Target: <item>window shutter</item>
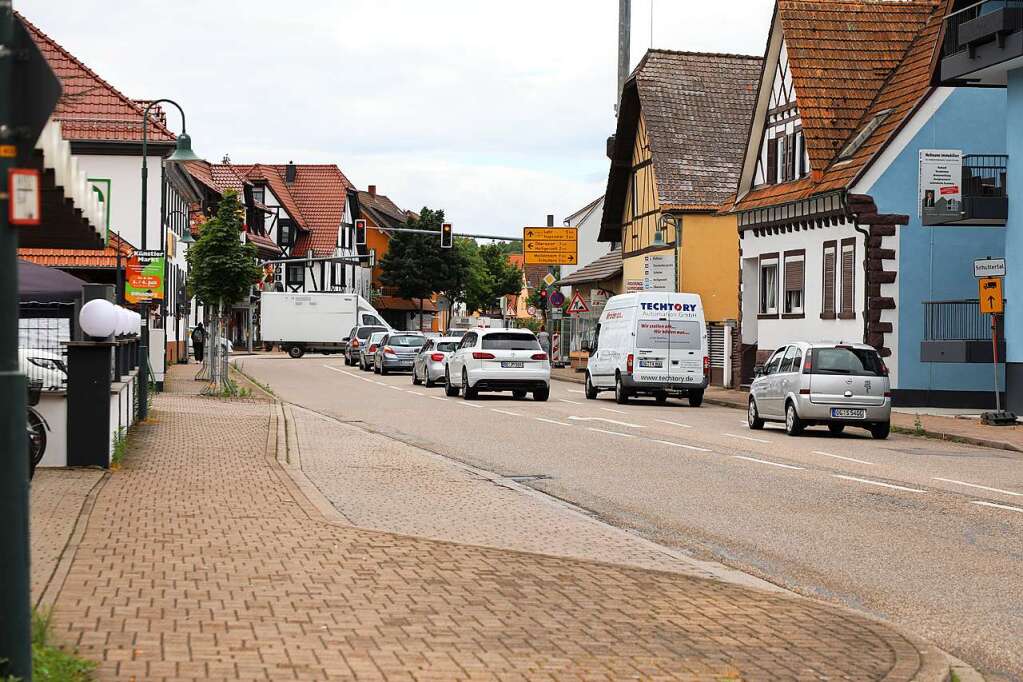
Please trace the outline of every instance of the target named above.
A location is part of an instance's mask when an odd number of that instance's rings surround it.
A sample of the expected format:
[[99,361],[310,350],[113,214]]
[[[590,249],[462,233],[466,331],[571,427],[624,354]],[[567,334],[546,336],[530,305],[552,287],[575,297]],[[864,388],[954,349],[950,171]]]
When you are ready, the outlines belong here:
[[796,161],[798,170],[797,175],[798,178],[802,178],[807,174],[806,159],[805,136],[801,130],[797,135],[799,143],[796,151],[797,157]]
[[769,139],[767,142],[767,184],[774,184],[778,182],[777,171],[777,151],[778,139]]
[[841,313],[850,314],[854,312],[854,271],[855,265],[854,246],[847,246],[843,243],[841,269],[842,267],[841,292]]
[[784,137],[783,180],[787,181],[792,180],[795,166],[795,139],[793,134],[789,134]]
[[787,259],[785,265],[785,291],[802,291],[804,279],[804,258],[799,258]]
[[836,255],[834,246],[830,246],[825,248],[823,256],[823,301],[822,312],[830,314],[834,314],[835,310],[835,277]]

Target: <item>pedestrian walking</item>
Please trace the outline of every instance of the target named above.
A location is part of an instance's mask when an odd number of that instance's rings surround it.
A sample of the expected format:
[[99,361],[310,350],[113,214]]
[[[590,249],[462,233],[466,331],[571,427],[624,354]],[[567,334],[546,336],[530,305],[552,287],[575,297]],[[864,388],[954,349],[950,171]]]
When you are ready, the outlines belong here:
[[541,325],[540,329],[536,336],[538,341],[540,344],[542,349],[550,356],[551,347],[550,346],[550,336],[544,325]]
[[202,362],[204,357],[204,348],[206,340],[206,332],[202,322],[199,322],[191,334],[191,339],[194,350],[195,358],[197,362]]

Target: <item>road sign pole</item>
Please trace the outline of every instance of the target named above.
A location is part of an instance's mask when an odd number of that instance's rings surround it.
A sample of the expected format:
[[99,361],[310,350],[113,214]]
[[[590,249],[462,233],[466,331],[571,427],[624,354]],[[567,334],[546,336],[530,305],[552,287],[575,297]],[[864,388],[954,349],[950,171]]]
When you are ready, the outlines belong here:
[[992,342],[993,358],[993,368],[994,388],[996,407],[997,412],[1001,412],[998,375],[998,349],[997,342],[998,314],[991,314],[991,321]]

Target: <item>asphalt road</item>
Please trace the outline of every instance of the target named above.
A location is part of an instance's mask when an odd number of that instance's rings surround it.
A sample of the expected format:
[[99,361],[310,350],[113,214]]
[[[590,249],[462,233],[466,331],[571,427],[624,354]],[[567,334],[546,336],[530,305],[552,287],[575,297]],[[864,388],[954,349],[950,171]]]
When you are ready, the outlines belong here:
[[795,591],[875,615],[926,638],[982,670],[990,679],[1023,680],[1023,455],[898,435],[881,442],[854,428],[837,437],[818,427],[792,439],[777,427],[748,431],[743,411],[711,405],[696,409],[674,399],[664,406],[638,400],[620,407],[608,393],[593,401],[585,400],[580,385],[554,381],[550,401],[515,400],[508,394],[484,394],[477,402],[445,397],[442,388],[412,387],[409,375],[378,376],[346,367],[338,357],[313,355],[297,360],[274,356],[238,357],[245,372],[267,385],[283,399],[506,476],[537,476],[531,486],[595,512],[610,523],[637,531],[655,541],[738,568]]

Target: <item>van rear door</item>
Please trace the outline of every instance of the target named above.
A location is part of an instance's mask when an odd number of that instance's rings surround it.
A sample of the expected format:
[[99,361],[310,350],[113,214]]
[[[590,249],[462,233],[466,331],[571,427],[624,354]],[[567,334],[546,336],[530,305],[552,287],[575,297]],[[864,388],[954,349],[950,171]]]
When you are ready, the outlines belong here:
[[703,326],[699,318],[696,304],[674,300],[670,294],[645,299],[640,304],[636,337],[636,373],[643,372],[636,380],[669,383],[701,383],[703,378]]
[[804,364],[804,373],[810,373],[810,399],[812,403],[843,405],[883,405],[889,384],[886,368],[875,350],[840,345],[833,347],[814,347],[809,354],[809,362]]
[[669,333],[670,325],[666,310],[668,303],[668,295],[645,295],[639,300],[636,318],[635,351],[633,375],[637,382],[665,382],[670,381],[669,375],[671,366]]

